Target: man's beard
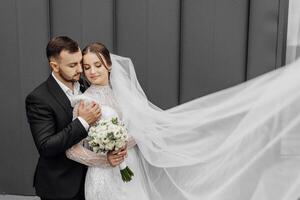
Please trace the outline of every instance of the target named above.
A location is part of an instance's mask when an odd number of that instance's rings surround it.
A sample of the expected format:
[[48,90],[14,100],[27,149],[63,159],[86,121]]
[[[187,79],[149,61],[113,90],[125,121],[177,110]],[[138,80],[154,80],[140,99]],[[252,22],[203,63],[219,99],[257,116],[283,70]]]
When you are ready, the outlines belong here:
[[[62,72],[60,70],[59,73],[60,76],[64,81],[73,83],[78,81],[79,79],[70,78]],[[75,74],[73,77],[78,76],[79,75],[80,77],[80,73]]]

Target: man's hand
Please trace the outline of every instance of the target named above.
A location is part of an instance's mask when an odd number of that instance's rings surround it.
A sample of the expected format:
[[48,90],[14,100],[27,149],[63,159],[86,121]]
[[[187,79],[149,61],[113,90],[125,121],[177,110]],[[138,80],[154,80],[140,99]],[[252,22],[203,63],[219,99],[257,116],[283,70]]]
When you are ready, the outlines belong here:
[[94,102],[88,105],[85,105],[83,101],[81,101],[78,108],[78,116],[82,117],[86,122],[90,125],[94,123],[98,120],[101,115],[101,110],[99,106],[99,105]]
[[120,164],[124,161],[125,157],[127,157],[127,149],[126,147],[124,148],[119,151],[112,151],[107,153],[107,159],[109,163],[112,167],[114,167]]

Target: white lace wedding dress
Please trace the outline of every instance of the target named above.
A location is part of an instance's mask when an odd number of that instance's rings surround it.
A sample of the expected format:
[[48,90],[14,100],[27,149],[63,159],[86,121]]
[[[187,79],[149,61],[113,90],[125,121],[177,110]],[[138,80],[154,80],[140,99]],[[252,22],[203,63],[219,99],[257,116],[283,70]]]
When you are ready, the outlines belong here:
[[[106,156],[97,154],[85,148],[85,142],[84,140],[74,146],[66,152],[67,157],[71,159],[86,165],[89,166],[86,177],[85,186],[85,196],[86,200],[114,200],[141,199],[145,200],[149,199],[146,194],[145,185],[140,177],[143,176],[142,164],[139,157],[139,152],[134,140],[130,136],[128,146],[128,156],[126,159],[126,164],[131,168],[135,175],[130,182],[124,183],[122,180],[119,167],[111,167],[107,161]],[[84,94],[77,97],[74,103],[78,102],[80,99],[85,100],[93,100],[98,103],[101,107],[102,114],[101,119],[109,119],[113,117],[121,118],[122,116],[118,108],[111,89],[110,86],[100,86],[92,85]],[[74,109],[74,114],[76,113],[77,107],[76,105]]]

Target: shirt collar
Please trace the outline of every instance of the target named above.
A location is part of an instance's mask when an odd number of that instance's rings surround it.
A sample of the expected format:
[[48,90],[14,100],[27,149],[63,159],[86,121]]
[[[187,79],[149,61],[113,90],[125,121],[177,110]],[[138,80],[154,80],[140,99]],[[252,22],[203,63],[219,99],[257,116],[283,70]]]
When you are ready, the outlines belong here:
[[80,85],[78,81],[74,82],[74,92],[63,83],[55,77],[54,73],[52,71],[52,75],[53,77],[64,92],[64,93],[68,94],[72,94],[76,95],[79,94],[80,89]]

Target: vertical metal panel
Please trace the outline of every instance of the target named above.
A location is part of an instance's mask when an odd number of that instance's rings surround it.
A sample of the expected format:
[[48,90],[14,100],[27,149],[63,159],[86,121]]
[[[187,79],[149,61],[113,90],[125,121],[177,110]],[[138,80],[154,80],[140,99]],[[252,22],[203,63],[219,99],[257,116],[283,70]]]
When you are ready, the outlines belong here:
[[82,1],[80,0],[63,0],[65,1],[57,0],[50,0],[50,13],[51,19],[50,17],[51,29],[51,37],[57,36],[60,35],[65,35],[70,37],[78,42],[81,46],[83,45],[82,16]]
[[82,12],[81,26],[80,26],[82,33],[82,43],[83,47],[92,42],[100,42],[106,45],[107,48],[111,51],[113,51],[113,40],[114,32],[113,34],[114,28],[113,29],[114,22],[114,18],[113,13],[114,5],[112,0],[108,1],[109,0],[90,0],[88,1],[82,1],[81,14]]
[[205,95],[218,90],[223,89],[244,81],[244,77],[246,65],[246,48],[247,44],[248,0],[242,0],[238,1],[228,0],[221,1],[211,0],[196,1],[186,0],[183,5],[182,55],[181,84],[181,103],[200,96]]
[[[1,163],[0,182],[0,189],[3,191],[7,191],[18,190],[17,180],[22,172],[19,168],[20,158],[18,154],[19,150],[11,151],[6,150],[14,140],[14,145],[20,145],[20,140],[18,139],[19,133],[19,122],[18,111],[19,107],[18,102],[20,86],[19,83],[19,52],[18,35],[16,9],[16,2],[7,0],[8,1],[2,2],[0,9],[0,24],[6,27],[1,32],[1,51],[0,55],[1,61],[6,66],[1,66],[0,70],[2,75],[0,87],[2,92],[1,96],[2,102],[0,105],[1,111],[1,130],[1,143],[6,145],[0,145],[0,155],[1,159],[6,161]],[[16,118],[18,124],[15,126]],[[10,82],[10,87],[6,87]],[[14,177],[9,175],[14,173]]]
[[[278,48],[280,45],[282,49],[283,47],[282,41],[285,39],[281,35],[286,31],[286,27],[283,25],[287,23],[280,22],[286,14],[287,10],[287,6],[288,2],[286,1],[280,4],[280,0],[251,0],[250,9],[249,42],[248,47],[247,80],[256,76],[274,69],[277,67],[281,66],[282,62],[280,60],[278,64],[277,57]],[[282,52],[280,52],[280,57],[282,57]],[[279,16],[280,12],[283,15]]]
[[110,50],[113,49],[113,1],[101,0],[92,0],[88,1],[76,0],[67,0],[63,1],[59,0],[50,0],[51,10],[50,9],[51,17],[51,31],[53,34],[53,36],[62,35],[66,35],[77,41],[80,44],[81,48],[92,42],[101,42],[105,44]]
[[26,121],[25,112],[25,97],[29,91],[48,76],[49,71],[45,57],[45,46],[48,40],[48,24],[47,17],[48,3],[45,1],[36,1],[32,0],[24,1],[14,1],[6,0],[1,2],[0,13],[0,23],[2,28],[0,34],[1,48],[0,59],[2,64],[0,70],[2,76],[0,85],[2,93],[0,106],[1,110],[0,120],[1,122],[1,134],[0,157],[1,162],[0,181],[0,192],[4,193],[23,194],[33,194],[32,181],[33,173],[36,163],[37,153]]
[[280,0],[279,7],[278,21],[278,25],[277,44],[276,63],[276,67],[280,67],[286,64],[286,52],[287,34],[288,18],[289,4],[289,0]]
[[119,54],[125,56],[131,57],[135,65],[138,77],[148,96],[154,103],[161,107],[165,108],[173,106],[177,104],[178,92],[177,84],[178,80],[178,68],[179,64],[178,60],[179,50],[179,26],[180,20],[179,18],[180,0],[169,0],[163,1],[155,0],[149,1],[131,0],[125,1],[119,0],[116,5],[117,49]]
[[147,40],[148,29],[147,22],[147,5],[146,1],[134,0],[129,0],[125,1],[119,0],[121,1],[116,1],[116,25],[117,33],[116,37],[117,41],[117,53],[120,55],[130,57],[133,61],[135,65],[138,77],[141,82],[141,85],[147,90],[146,86],[147,80]]

